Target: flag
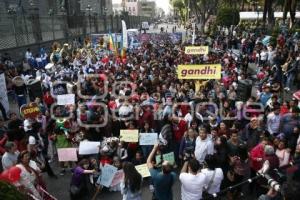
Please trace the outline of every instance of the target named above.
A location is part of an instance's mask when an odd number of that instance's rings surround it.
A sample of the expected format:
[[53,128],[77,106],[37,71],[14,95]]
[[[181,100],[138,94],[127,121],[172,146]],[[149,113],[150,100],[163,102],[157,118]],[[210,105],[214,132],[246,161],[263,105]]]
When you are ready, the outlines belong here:
[[121,59],[126,59],[126,50],[127,49],[123,48],[121,50]]
[[111,32],[109,35],[109,50],[114,52],[115,51],[115,47],[113,38]]
[[122,47],[124,48],[128,48],[128,38],[126,37],[128,37],[127,33],[127,29],[126,24],[124,20],[122,20]]

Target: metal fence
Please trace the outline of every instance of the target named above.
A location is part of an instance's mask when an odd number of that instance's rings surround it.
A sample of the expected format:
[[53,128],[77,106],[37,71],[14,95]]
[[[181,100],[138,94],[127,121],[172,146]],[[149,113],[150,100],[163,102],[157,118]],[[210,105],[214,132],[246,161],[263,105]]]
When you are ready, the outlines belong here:
[[[88,35],[89,33],[118,32],[121,30],[121,16],[85,16],[47,15],[42,16],[33,14],[29,15],[23,14],[22,15],[14,14],[8,15],[7,13],[3,14],[0,13],[0,51],[4,51],[9,49],[23,47],[55,40],[69,40],[76,37]],[[123,17],[127,24],[127,28],[138,28],[142,21],[150,20],[146,17],[134,16],[127,16]]]

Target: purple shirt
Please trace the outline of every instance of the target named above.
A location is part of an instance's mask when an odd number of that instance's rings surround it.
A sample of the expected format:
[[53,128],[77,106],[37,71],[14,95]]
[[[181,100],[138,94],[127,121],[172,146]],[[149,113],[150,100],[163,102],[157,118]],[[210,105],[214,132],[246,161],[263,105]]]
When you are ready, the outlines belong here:
[[74,185],[79,187],[81,182],[83,173],[84,173],[84,169],[82,167],[78,166],[74,169],[74,170],[72,178],[71,185]]

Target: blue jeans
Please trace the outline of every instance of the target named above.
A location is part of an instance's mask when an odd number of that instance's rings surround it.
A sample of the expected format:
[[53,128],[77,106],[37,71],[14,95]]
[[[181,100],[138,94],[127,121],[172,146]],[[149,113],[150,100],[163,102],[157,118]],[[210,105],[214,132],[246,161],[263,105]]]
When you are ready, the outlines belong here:
[[291,88],[294,82],[295,76],[295,74],[294,73],[290,73],[287,75],[286,84],[285,82],[285,87],[287,87]]
[[22,95],[17,95],[17,99],[19,107],[20,107],[25,104],[27,103],[26,98],[26,96],[24,95],[20,96]]
[[144,158],[147,158],[149,155],[153,147],[152,145],[142,145],[141,147],[143,154]]

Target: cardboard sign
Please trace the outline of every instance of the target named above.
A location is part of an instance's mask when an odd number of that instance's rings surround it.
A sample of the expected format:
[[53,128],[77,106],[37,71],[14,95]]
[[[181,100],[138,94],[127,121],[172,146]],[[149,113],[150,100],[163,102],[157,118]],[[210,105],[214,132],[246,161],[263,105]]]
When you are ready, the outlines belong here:
[[20,109],[20,113],[22,114],[24,118],[35,118],[40,114],[40,110],[37,104],[35,103],[30,103],[26,105],[22,105]]
[[[164,153],[162,157],[163,161],[168,161],[172,166],[175,162],[174,152],[170,152],[170,153],[165,154]],[[155,158],[156,160],[156,164],[160,164],[162,162],[161,159],[161,155],[157,155]]]
[[149,170],[147,166],[147,164],[141,164],[143,165],[139,165],[135,166],[136,170],[140,173],[143,178],[151,176],[150,175],[150,174]]
[[157,143],[158,138],[158,134],[156,133],[140,133],[139,144],[142,145],[153,145]]
[[178,80],[179,79],[221,79],[221,64],[204,64],[202,65],[179,65],[177,69]]
[[123,170],[120,170],[116,172],[114,176],[110,186],[112,187],[118,184],[122,181],[124,177],[124,173]]
[[117,172],[117,168],[111,165],[106,165],[102,168],[102,172],[100,180],[100,184],[106,187],[110,187],[111,184],[114,177]]
[[74,105],[75,103],[75,94],[67,94],[63,95],[57,95],[57,105]]
[[120,130],[120,141],[129,142],[138,142],[139,137],[138,130],[136,129],[134,130]]
[[188,46],[190,47],[185,47],[185,54],[190,55],[199,55],[203,54],[207,55],[209,50],[209,47],[207,46]]
[[171,153],[163,154],[163,159],[164,161],[168,161],[169,163],[173,165],[175,162],[174,152],[169,152]]
[[79,148],[79,155],[83,155],[98,154],[99,152],[99,150],[100,142],[96,142],[82,141],[81,143],[80,141]]
[[77,149],[75,148],[58,148],[57,151],[58,155],[58,159],[60,162],[71,161],[78,161],[77,154]]

